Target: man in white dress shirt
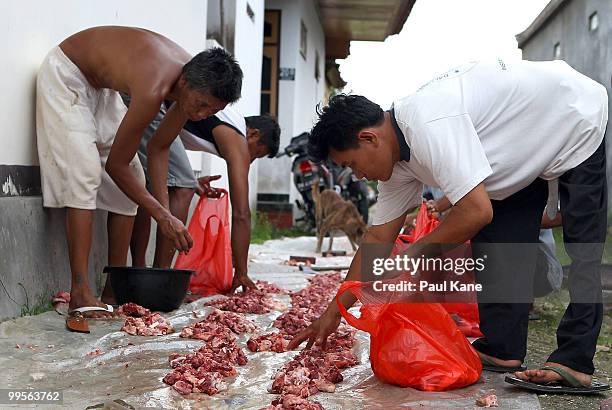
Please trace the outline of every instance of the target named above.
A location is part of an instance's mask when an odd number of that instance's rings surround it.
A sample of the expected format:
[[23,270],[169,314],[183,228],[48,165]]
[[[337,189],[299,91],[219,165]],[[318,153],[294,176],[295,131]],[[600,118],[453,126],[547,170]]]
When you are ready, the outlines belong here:
[[[359,279],[364,244],[392,243],[401,229],[406,214],[420,204],[423,184],[440,187],[452,207],[437,229],[413,245],[408,255],[417,256],[436,248],[433,244],[471,242],[474,257],[488,255],[486,267],[476,278],[487,285],[478,297],[483,337],[473,343],[486,366],[503,371],[516,371],[517,378],[535,385],[557,382],[591,387],[595,348],[602,321],[600,267],[607,220],[607,205],[604,136],[608,118],[608,95],[603,86],[574,70],[563,62],[497,61],[470,63],[450,70],[423,86],[414,94],[398,101],[386,112],[365,97],[353,95],[336,95],[319,113],[319,120],[311,132],[310,145],[312,155],[318,159],[330,158],[337,163],[351,167],[357,176],[379,181],[378,207],[373,223],[354,258],[346,280]],[[523,371],[522,364],[526,354],[528,317],[540,224],[549,193],[548,181],[558,180],[565,246],[572,262],[569,282],[571,301],[557,330],[557,349],[553,351],[543,369]],[[323,343],[339,322],[339,310],[334,300],[320,319],[295,337],[289,348],[295,347],[304,341]],[[341,299],[345,306],[353,305],[355,298],[347,292]]]

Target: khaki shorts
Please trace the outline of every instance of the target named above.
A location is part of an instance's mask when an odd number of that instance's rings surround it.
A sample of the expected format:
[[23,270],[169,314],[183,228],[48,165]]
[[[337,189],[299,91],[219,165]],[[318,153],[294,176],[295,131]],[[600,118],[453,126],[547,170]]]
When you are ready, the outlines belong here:
[[[118,92],[108,89],[96,89],[91,86],[75,64],[67,58],[59,47],[55,47],[46,57],[39,70],[37,81],[36,126],[42,188],[44,206],[54,208],[67,207],[83,209],[102,209],[118,214],[131,216],[136,214],[137,205],[120,190],[104,169],[117,130],[127,110]],[[136,154],[130,163],[130,170],[144,186],[144,173]]]
[[[180,138],[176,138],[170,146],[168,167],[167,184],[168,187],[184,188],[197,188],[198,184],[192,168],[187,154]],[[162,121],[167,111],[163,103],[159,111],[154,119],[145,130],[140,141],[140,145],[137,153],[145,173],[148,187],[150,183],[148,172],[147,153],[147,145],[158,128]],[[120,93],[124,103],[129,106],[130,100],[130,96]]]

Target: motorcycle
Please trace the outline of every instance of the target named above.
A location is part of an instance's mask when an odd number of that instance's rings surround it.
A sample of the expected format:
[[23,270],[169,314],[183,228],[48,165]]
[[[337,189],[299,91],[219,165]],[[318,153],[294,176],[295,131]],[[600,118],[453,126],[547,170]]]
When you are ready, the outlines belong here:
[[319,189],[334,189],[346,200],[353,202],[366,222],[369,214],[369,207],[375,200],[375,193],[367,185],[365,181],[357,179],[350,168],[338,166],[329,161],[318,164],[310,160],[307,151],[309,133],[305,132],[290,139],[290,144],[276,156],[279,157],[285,156],[294,157],[292,165],[293,182],[301,196],[301,200],[296,200],[296,206],[305,214],[296,220],[299,223],[304,223],[308,229],[315,228],[315,207],[312,197],[312,187],[315,181],[319,179]]

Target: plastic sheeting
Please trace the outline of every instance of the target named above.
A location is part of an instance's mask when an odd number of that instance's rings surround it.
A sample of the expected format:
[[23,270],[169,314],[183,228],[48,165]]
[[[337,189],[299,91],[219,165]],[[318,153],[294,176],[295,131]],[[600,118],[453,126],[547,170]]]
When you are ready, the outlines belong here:
[[[245,348],[248,335],[241,335],[237,342],[244,348],[249,360],[247,366],[237,366],[238,376],[228,380],[229,389],[212,397],[202,394],[182,396],[160,380],[169,372],[168,355],[174,352],[188,352],[201,346],[201,341],[179,338],[178,333],[185,325],[201,320],[193,315],[204,316],[208,308],[203,307],[204,299],[183,306],[170,314],[166,314],[177,332],[169,335],[153,337],[132,336],[120,331],[122,320],[90,321],[91,334],[79,334],[66,331],[63,317],[52,311],[36,316],[16,319],[0,323],[0,388],[23,389],[27,388],[63,390],[63,408],[81,409],[107,402],[107,407],[122,408],[116,404],[108,404],[119,399],[136,408],[144,407],[194,409],[257,409],[269,404],[277,395],[266,393],[275,372],[296,353],[252,352]],[[354,351],[361,360],[361,364],[343,371],[344,381],[337,385],[336,393],[319,393],[311,397],[328,409],[355,408],[369,409],[406,407],[427,408],[471,408],[482,393],[495,388],[501,408],[539,408],[537,397],[503,385],[503,375],[484,373],[479,383],[464,389],[439,393],[430,393],[382,384],[373,376],[368,359],[369,335],[359,331]],[[253,278],[267,280],[289,290],[297,290],[306,286],[309,275],[298,271],[295,267],[278,265],[288,254],[310,254],[314,250],[315,238],[297,238],[274,241],[251,248],[252,260],[250,271]],[[274,329],[271,324],[280,311],[262,315],[246,315],[264,331]],[[343,237],[334,241],[334,249],[351,249]],[[346,258],[324,258],[331,263],[339,265],[346,263]],[[87,355],[97,349],[102,353],[96,356]],[[288,303],[288,296],[275,296]],[[45,408],[61,407],[45,404]]]

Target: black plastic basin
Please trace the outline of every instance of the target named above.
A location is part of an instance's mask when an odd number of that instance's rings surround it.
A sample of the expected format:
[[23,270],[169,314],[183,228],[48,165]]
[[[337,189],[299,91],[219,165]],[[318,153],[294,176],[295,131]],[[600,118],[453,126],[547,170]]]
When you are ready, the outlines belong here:
[[103,271],[109,274],[112,289],[118,304],[132,302],[154,311],[168,312],[178,308],[182,303],[186,295],[191,275],[194,271],[188,270],[145,268],[106,266]]

